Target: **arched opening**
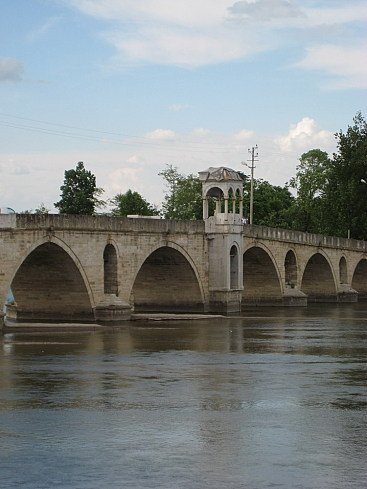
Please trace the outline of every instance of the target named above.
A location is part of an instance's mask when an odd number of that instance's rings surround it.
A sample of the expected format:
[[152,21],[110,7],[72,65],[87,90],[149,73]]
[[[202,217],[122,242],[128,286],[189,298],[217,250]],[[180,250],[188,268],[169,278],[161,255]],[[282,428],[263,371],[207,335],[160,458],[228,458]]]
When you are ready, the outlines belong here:
[[77,267],[71,257],[59,246],[53,243],[46,243],[39,246],[27,256],[17,271],[12,282],[11,287],[15,299],[17,320],[32,321],[86,321],[95,320],[89,297],[84,281]]
[[118,286],[117,259],[117,255],[115,247],[111,244],[107,244],[104,250],[103,256],[104,266],[104,294],[113,294],[118,295]]
[[352,285],[351,283],[352,288],[358,292],[358,301],[367,301],[367,259],[361,259],[355,269],[352,280]]
[[339,280],[341,284],[346,284],[348,283],[347,272],[347,265],[345,257],[344,256],[340,258],[339,265]]
[[295,253],[291,250],[289,250],[286,255],[284,264],[285,270],[285,284],[289,287],[294,288],[297,284],[297,263]]
[[238,289],[239,285],[238,280],[239,282],[238,257],[238,250],[236,245],[231,246],[230,255],[230,288],[233,289]]
[[335,284],[331,268],[326,258],[321,253],[315,253],[308,261],[303,274],[301,289],[308,297],[308,302],[333,302],[337,300]]
[[208,217],[209,217],[217,213],[221,213],[224,212],[224,195],[222,190],[218,187],[213,187],[208,190],[206,196],[208,212]]
[[203,301],[199,285],[194,271],[187,259],[178,250],[168,247],[162,247],[153,252],[145,261],[138,273],[133,286],[131,301],[134,305],[136,311],[200,312],[203,312]]
[[244,252],[243,263],[243,277],[244,283],[243,298],[242,302],[245,304],[274,305],[278,304],[282,302],[282,297],[281,288],[277,271],[268,253],[261,248],[257,247],[253,247]]

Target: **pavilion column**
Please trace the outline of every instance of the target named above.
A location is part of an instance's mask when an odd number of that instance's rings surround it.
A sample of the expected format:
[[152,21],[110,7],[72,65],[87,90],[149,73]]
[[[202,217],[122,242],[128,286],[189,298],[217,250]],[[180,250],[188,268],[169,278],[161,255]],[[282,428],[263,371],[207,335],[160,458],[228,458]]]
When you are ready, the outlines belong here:
[[204,199],[203,197],[203,220],[208,219],[209,215],[209,211],[208,200],[206,196]]

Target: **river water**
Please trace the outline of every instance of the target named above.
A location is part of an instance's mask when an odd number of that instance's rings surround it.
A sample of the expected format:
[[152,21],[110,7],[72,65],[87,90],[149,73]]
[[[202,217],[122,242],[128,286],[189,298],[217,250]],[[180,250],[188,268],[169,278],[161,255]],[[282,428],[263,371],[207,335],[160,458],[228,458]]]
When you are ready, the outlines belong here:
[[259,309],[247,312],[245,317],[192,321],[128,322],[120,328],[87,330],[83,327],[56,331],[10,331],[0,337],[0,488],[48,489],[53,488],[88,489],[150,488],[169,489],[263,489],[267,488],[316,489],[366,488],[367,408],[366,390],[367,382],[367,303],[351,306],[310,307],[306,309]]

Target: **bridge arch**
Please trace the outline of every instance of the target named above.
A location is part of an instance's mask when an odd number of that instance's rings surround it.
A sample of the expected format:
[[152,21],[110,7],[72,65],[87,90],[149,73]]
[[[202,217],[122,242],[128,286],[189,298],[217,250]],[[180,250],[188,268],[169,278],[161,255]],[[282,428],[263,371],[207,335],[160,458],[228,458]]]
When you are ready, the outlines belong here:
[[244,304],[274,305],[282,302],[283,295],[282,284],[278,267],[276,262],[270,251],[263,245],[259,243],[252,243],[245,251],[243,257],[243,278],[244,284],[242,299]]
[[356,265],[353,272],[352,278],[351,287],[358,292],[358,301],[363,301],[367,300],[367,258],[364,256],[359,259]]
[[184,249],[172,242],[168,242],[151,250],[141,262],[133,282],[130,297],[130,301],[137,311],[203,312],[204,307],[204,293],[202,284],[194,262]]
[[10,286],[14,296],[18,320],[45,321],[49,320],[58,321],[69,321],[94,320],[94,303],[92,291],[84,270],[79,260],[69,247],[60,239],[53,237],[51,239],[47,237],[31,246],[17,265],[11,278]]
[[327,255],[321,250],[318,251],[310,256],[305,266],[302,276],[301,285],[301,289],[308,297],[308,302],[333,302],[337,300],[337,290],[336,281],[332,265]]

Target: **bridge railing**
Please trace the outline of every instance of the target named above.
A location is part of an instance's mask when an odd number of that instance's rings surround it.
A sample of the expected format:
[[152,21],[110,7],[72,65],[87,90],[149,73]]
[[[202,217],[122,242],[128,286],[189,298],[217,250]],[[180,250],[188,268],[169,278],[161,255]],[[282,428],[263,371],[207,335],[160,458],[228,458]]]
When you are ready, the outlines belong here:
[[243,225],[243,233],[245,237],[263,239],[267,239],[285,242],[304,244],[308,244],[313,246],[351,249],[363,252],[367,252],[367,242],[365,241],[332,236],[327,236],[291,230],[254,225]]
[[85,216],[71,215],[49,214],[0,214],[0,229],[21,229],[67,230],[125,232],[170,233],[200,233],[204,234],[204,221],[190,221],[138,218],[133,218],[102,216]]

